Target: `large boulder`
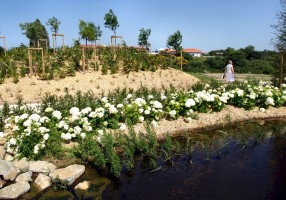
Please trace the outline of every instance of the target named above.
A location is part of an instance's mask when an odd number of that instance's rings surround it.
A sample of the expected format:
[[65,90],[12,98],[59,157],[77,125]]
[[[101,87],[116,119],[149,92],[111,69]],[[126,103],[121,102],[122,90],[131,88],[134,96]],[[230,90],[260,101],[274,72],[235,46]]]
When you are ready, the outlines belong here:
[[19,175],[18,176],[15,181],[18,182],[32,182],[33,181],[32,178],[32,171],[28,171],[28,172],[23,173]]
[[35,183],[37,187],[40,190],[38,191],[42,191],[51,186],[51,184],[52,184],[50,179],[47,175],[40,173],[37,177],[35,181]]
[[58,169],[54,171],[49,174],[49,177],[53,180],[57,178],[58,178],[63,181],[68,181],[68,185],[72,185],[76,179],[80,177],[85,171],[85,167],[84,165],[80,165],[74,164],[75,165],[71,165],[65,168]]
[[0,175],[3,176],[4,180],[7,180],[14,181],[16,177],[17,177],[20,172],[20,170],[14,166],[14,164],[10,162],[4,160],[0,160]]
[[49,173],[53,171],[57,168],[54,164],[44,161],[30,161],[29,164],[29,170],[33,172],[40,173]]
[[17,199],[22,195],[29,191],[30,190],[30,186],[28,182],[19,182],[21,183],[16,183],[5,187],[1,189],[0,190],[0,199]]
[[27,172],[29,169],[29,161],[28,163],[27,158],[23,157],[25,158],[20,159],[22,160],[17,160],[13,161],[14,166],[18,168],[21,172]]

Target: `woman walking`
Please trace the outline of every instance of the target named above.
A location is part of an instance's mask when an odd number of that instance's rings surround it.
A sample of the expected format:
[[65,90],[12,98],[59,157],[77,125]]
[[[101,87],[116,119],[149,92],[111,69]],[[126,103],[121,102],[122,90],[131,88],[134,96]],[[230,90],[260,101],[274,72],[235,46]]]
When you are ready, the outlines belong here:
[[225,69],[224,75],[224,79],[225,78],[227,83],[235,82],[234,81],[234,68],[232,62],[233,61],[229,61]]

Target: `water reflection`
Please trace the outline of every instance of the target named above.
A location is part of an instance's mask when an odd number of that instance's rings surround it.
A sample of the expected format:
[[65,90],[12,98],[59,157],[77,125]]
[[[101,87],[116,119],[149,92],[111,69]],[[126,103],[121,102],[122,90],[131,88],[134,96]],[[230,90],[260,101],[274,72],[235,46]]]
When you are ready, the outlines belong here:
[[182,137],[175,138],[181,147],[181,151],[175,152],[171,156],[169,161],[165,162],[164,153],[157,161],[157,166],[154,170],[150,168],[149,161],[144,159],[139,155],[135,159],[135,168],[130,172],[124,171],[118,180],[109,179],[99,174],[92,166],[88,166],[84,175],[75,184],[86,180],[91,182],[92,187],[86,192],[71,189],[66,192],[59,192],[49,191],[36,198],[49,199],[142,199],[161,199],[207,199],[218,200],[229,199],[233,200],[262,199],[286,199],[286,120],[274,121],[276,120],[261,121],[242,123],[237,123],[232,126],[195,133],[182,133]]

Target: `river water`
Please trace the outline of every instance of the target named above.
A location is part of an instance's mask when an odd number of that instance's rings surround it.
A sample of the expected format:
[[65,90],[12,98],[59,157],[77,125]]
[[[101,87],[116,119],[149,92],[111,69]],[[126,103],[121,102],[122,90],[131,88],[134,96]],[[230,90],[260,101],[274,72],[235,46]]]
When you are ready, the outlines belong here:
[[192,141],[197,141],[193,151],[186,151],[185,139],[178,137],[177,139],[182,145],[182,150],[174,154],[170,161],[164,162],[162,158],[158,158],[156,169],[151,169],[146,160],[139,158],[135,165],[135,169],[131,172],[123,171],[119,179],[112,179],[100,176],[94,168],[88,166],[86,172],[77,182],[85,180],[92,181],[92,187],[86,192],[71,190],[69,192],[58,191],[56,192],[51,190],[40,196],[42,199],[137,199],[141,200],[182,199],[193,199],[230,200],[286,199],[286,120],[277,121],[272,120],[268,121],[261,121],[253,123],[236,124],[232,126],[189,134]]

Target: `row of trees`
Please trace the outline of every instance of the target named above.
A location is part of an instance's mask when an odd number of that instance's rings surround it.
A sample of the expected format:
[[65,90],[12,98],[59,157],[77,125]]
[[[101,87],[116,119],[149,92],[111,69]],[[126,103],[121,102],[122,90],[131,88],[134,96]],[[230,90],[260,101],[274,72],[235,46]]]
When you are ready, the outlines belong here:
[[[29,40],[29,46],[36,46],[38,39],[47,39],[49,46],[49,39],[47,31],[44,25],[43,26],[38,18],[34,22],[28,23],[20,23],[20,27],[24,34]],[[85,40],[86,46],[88,42],[94,42],[102,36],[102,32],[99,25],[97,25],[93,22],[86,22],[83,20],[79,20],[79,34],[81,39]],[[111,8],[108,13],[105,14],[104,21],[104,26],[109,29],[113,32],[114,36],[116,36],[116,32],[119,27],[119,23],[117,17]],[[167,42],[167,47],[172,48],[178,51],[183,47],[181,47],[182,37],[180,31],[176,31],[176,32],[168,37]],[[138,39],[138,45],[139,45],[148,49],[151,45],[148,40],[151,33],[151,29],[149,28],[145,29],[141,27]],[[50,26],[51,33],[57,34],[61,23],[57,18],[53,17],[47,21],[45,25]],[[116,37],[115,38],[115,45],[116,43]]]

